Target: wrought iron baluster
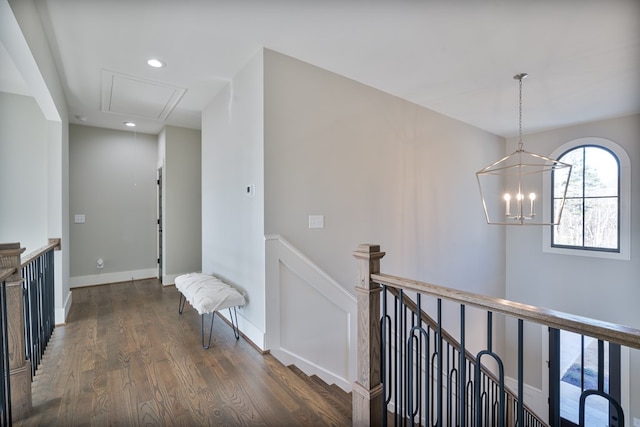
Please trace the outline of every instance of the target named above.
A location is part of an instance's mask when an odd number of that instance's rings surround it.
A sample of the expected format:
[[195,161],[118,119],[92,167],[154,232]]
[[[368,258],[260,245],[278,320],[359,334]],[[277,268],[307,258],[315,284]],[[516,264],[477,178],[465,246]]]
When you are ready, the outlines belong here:
[[583,392],[580,397],[579,406],[579,427],[585,427],[585,406],[587,397],[594,395],[599,396],[608,400],[609,404],[614,408],[617,414],[618,424],[620,426],[624,426],[624,412],[621,406],[613,397],[606,393],[600,390],[595,390],[591,389]]
[[466,353],[465,311],[465,304],[460,304],[460,343],[459,364],[460,368],[459,395],[459,426],[466,426],[466,394],[465,390],[466,384]]
[[449,426],[458,424],[453,420],[457,420],[457,391],[458,381],[457,356],[457,352],[451,344],[447,343],[447,400],[446,404],[447,412],[447,425]]
[[[474,398],[475,394],[475,379],[473,375],[468,379],[466,394],[467,399],[470,403],[467,408],[468,410],[466,418],[468,419],[471,425],[474,425],[476,420],[474,415],[477,407],[477,403]],[[471,360],[468,360],[467,367],[469,372],[474,372],[474,366]]]
[[405,356],[407,360],[407,410],[406,415],[412,425],[413,425],[414,409],[413,393],[414,385],[414,379],[413,372],[414,374],[413,357],[413,346],[415,322],[415,312],[411,312],[411,326],[407,343],[407,347],[405,352]]
[[399,330],[401,319],[401,306],[402,290],[400,290],[398,295],[395,299],[394,304],[394,324],[395,328],[394,341],[395,354],[394,361],[394,369],[395,381],[393,382],[394,406],[394,414],[395,426],[400,425],[401,415],[402,413],[401,398],[399,394],[399,384],[402,378],[401,373],[400,361],[398,356],[398,352],[400,347],[398,342],[400,334]]
[[523,413],[524,415],[523,402],[524,397],[523,388],[524,379],[523,376],[523,320],[518,318],[518,354],[517,358],[518,368],[518,376],[517,419],[517,427],[523,427]]
[[442,386],[443,364],[442,344],[443,340],[442,335],[442,299],[438,297],[437,302],[437,341],[438,363],[437,396],[437,426],[440,427],[442,426]]
[[400,341],[398,344],[398,358],[400,361],[401,373],[397,380],[401,382],[399,389],[402,388],[402,398],[400,403],[402,410],[399,421],[401,426],[408,415],[407,410],[407,381],[402,381],[407,378],[407,369],[405,361],[405,355],[401,353],[404,351],[404,344],[407,338],[407,308],[403,301],[404,293],[400,291],[400,306],[401,310],[400,317]]
[[437,347],[437,329],[433,335],[433,340],[434,348],[433,352],[430,356],[430,379],[431,377],[430,386],[431,391],[430,394],[430,425],[437,425],[437,382],[435,379],[437,376],[437,368],[438,370],[437,361],[438,356]]
[[605,368],[604,364],[605,362],[604,357],[605,359],[604,352],[604,343],[601,339],[597,341],[598,372],[597,379],[598,386],[598,391],[605,392],[604,383],[604,374]]
[[[491,407],[489,400],[490,396],[487,392],[486,385],[487,380],[485,375],[482,371],[482,357],[487,356],[491,357],[497,363],[499,372],[499,414],[497,424],[494,419],[492,425],[497,425],[500,427],[504,427],[504,416],[505,412],[504,395],[504,368],[501,360],[498,355],[492,351],[492,311],[487,311],[487,350],[480,351],[476,357],[475,375],[475,399],[481,402],[484,396],[486,400],[486,405],[477,405],[475,414],[476,420],[476,425],[481,426],[483,411],[485,415],[485,423],[490,417],[490,412],[489,408]],[[480,381],[482,380],[483,386],[481,395]]]
[[382,425],[385,427],[387,426],[387,409],[390,398],[390,394],[388,389],[388,385],[391,384],[390,369],[387,365],[388,356],[390,341],[388,338],[388,332],[391,328],[390,321],[390,316],[388,315],[387,298],[388,289],[386,285],[382,285],[382,309],[380,337],[381,349],[381,359],[380,364],[383,394]]

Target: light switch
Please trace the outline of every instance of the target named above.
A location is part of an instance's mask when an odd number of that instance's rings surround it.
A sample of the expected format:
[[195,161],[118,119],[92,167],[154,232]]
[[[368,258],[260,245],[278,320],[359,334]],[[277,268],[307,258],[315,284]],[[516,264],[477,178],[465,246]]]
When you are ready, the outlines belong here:
[[82,224],[85,223],[86,219],[85,215],[83,214],[76,214],[74,217],[74,223],[78,224]]
[[250,184],[246,186],[246,193],[249,197],[253,197],[255,194],[255,186],[254,184]]
[[324,216],[322,215],[309,215],[309,227],[310,229],[315,228],[324,228]]

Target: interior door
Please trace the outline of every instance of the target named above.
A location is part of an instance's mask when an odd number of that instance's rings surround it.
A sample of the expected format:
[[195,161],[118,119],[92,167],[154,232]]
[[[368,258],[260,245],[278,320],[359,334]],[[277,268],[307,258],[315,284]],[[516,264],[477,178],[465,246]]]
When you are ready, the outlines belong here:
[[162,198],[162,167],[158,171],[157,187],[158,195],[157,199],[158,201],[158,217],[157,221],[158,237],[158,255],[157,259],[158,267],[158,278],[162,280],[163,268],[163,231],[162,227],[163,221]]
[[[580,397],[585,390],[596,390],[600,393],[605,393],[617,402],[621,402],[620,365],[620,346],[575,333],[550,328],[549,332],[550,388],[550,424],[555,427],[579,426],[580,416]],[[583,411],[584,426],[601,426],[624,427],[618,418],[618,409],[605,398],[597,394],[585,397]]]

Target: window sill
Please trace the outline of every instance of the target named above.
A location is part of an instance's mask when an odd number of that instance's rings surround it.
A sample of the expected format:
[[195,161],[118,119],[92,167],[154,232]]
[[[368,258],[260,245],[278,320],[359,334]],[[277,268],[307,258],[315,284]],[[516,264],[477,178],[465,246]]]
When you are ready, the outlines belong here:
[[607,259],[629,261],[630,257],[629,251],[623,249],[619,252],[609,252],[590,250],[575,249],[551,247],[548,244],[543,246],[543,252],[547,253],[586,257]]

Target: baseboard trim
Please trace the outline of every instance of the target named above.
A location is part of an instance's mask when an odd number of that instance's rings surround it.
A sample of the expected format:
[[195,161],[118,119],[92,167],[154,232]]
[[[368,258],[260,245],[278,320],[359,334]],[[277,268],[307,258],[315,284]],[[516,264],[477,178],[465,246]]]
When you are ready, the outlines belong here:
[[164,286],[168,286],[175,285],[175,279],[182,274],[172,274],[170,275],[163,275],[162,278],[162,285]]
[[72,293],[73,292],[69,291],[66,298],[62,308],[55,308],[55,325],[66,325],[66,319],[69,313],[72,303]]
[[352,390],[352,384],[348,379],[341,377],[294,353],[283,348],[279,348],[277,349],[271,349],[271,354],[282,363],[287,366],[290,365],[295,365],[307,375],[316,375],[329,384],[335,384],[345,391],[350,393]]
[[132,280],[138,280],[157,277],[157,269],[153,268],[154,269],[149,269],[129,271],[109,273],[86,276],[78,276],[70,278],[70,288],[82,287],[99,285],[122,282]]
[[[244,333],[240,330],[238,330],[240,336],[260,354],[265,355],[270,353],[270,350],[266,350],[261,348],[254,342]],[[231,328],[233,328],[232,322],[225,316],[221,313],[220,312],[216,312],[219,316],[223,322],[224,322]]]
[[[527,384],[523,384],[524,402],[536,415],[540,417],[546,422],[548,422],[548,413],[549,407],[547,401],[548,396],[542,390]],[[518,390],[518,383],[517,379],[511,377],[505,376],[504,383],[508,387],[513,391]]]
[[[265,333],[260,330],[243,316],[239,307],[238,309],[237,316],[238,324],[238,328],[244,339],[248,342],[258,351],[263,354],[269,351],[265,346]],[[215,312],[225,321],[230,324],[229,313],[227,309]]]

